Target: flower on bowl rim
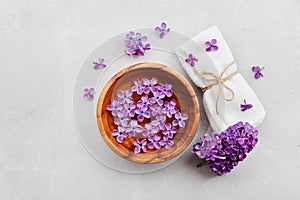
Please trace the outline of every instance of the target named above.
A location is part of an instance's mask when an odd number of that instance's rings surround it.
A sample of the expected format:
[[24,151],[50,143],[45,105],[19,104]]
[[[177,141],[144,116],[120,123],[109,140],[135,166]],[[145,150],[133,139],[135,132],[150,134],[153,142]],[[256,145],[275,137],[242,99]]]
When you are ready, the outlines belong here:
[[165,37],[170,31],[170,28],[167,28],[167,24],[164,22],[162,22],[160,26],[155,27],[154,29],[156,33],[156,35],[157,33],[160,39],[161,39]]
[[94,100],[94,96],[95,92],[94,88],[86,88],[85,87],[84,92],[83,98],[87,100],[93,101]]

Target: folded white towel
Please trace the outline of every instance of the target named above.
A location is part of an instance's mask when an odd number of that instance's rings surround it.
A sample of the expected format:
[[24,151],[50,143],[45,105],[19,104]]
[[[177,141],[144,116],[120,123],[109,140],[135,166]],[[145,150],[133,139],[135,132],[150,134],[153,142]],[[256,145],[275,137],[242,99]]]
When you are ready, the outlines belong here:
[[[224,84],[234,91],[234,99],[231,101],[227,101],[222,98],[219,98],[218,107],[219,114],[217,114],[216,107],[217,99],[220,91],[218,84],[205,91],[203,97],[203,103],[208,119],[213,130],[219,132],[224,130],[229,126],[241,121],[246,121],[256,127],[262,122],[265,116],[265,111],[263,106],[252,89],[248,84],[241,74],[238,73],[224,83]],[[198,87],[203,88],[215,82],[211,81],[203,80],[200,74],[205,71],[210,72],[218,76],[222,73],[225,67],[230,63],[235,60],[233,57],[230,49],[217,27],[211,27],[180,46],[175,51],[183,67],[191,79]],[[211,39],[216,39],[219,49],[216,51],[206,52],[205,42],[213,40]],[[195,67],[191,67],[185,60],[190,53],[194,55],[199,61],[195,63]],[[223,78],[237,71],[237,67],[234,62],[224,73]],[[244,99],[254,107],[244,112],[241,111],[240,105],[244,103]],[[226,98],[230,98],[231,94],[229,90],[223,87],[222,90]]]

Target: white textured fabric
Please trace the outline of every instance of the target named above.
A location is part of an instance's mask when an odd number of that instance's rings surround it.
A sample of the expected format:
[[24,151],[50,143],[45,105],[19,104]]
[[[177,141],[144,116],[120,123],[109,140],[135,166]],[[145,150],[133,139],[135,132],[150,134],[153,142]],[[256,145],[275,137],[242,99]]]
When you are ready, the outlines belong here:
[[[237,74],[229,80],[224,83],[235,92],[235,98],[229,102],[221,98],[220,99],[218,104],[219,114],[216,113],[216,101],[219,91],[219,86],[217,85],[206,91],[203,96],[203,103],[208,119],[213,130],[219,132],[224,130],[229,126],[241,121],[246,121],[256,127],[262,122],[265,116],[265,111],[263,106],[252,89],[248,84],[241,74]],[[201,78],[200,73],[204,71],[211,72],[218,76],[219,76],[226,66],[228,64],[234,60],[230,49],[217,27],[211,27],[193,38],[189,41],[179,46],[175,51],[184,69],[195,84],[199,87],[204,87],[212,83],[211,81],[206,81]],[[205,41],[211,41],[212,38],[217,40],[218,51],[210,52],[205,51]],[[196,63],[194,68],[184,61],[191,52],[199,61]],[[239,105],[243,104],[244,99],[254,107],[242,113]],[[233,64],[224,74],[223,78],[232,73],[238,70],[237,65]],[[223,91],[226,97],[230,97],[230,92],[223,87]]]

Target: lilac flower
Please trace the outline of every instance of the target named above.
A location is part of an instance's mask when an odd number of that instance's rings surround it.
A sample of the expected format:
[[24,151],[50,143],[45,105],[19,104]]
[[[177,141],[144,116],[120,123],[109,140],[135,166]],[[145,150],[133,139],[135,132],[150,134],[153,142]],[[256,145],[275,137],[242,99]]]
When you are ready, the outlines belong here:
[[166,95],[160,92],[153,92],[153,96],[154,97],[150,98],[150,103],[154,104],[155,103],[156,103],[160,106],[162,106],[164,102],[163,99],[165,96]]
[[135,110],[135,111],[137,115],[137,120],[141,122],[142,120],[143,122],[144,118],[149,118],[151,117],[150,113],[147,109],[146,107],[142,107],[144,108],[139,108]]
[[146,96],[142,96],[141,98],[142,99],[137,102],[137,107],[140,108],[144,108],[148,109],[149,108],[147,107],[151,105],[150,98],[149,100],[148,96],[144,95]]
[[156,116],[156,120],[153,120],[151,123],[155,126],[157,126],[161,129],[159,130],[163,130],[165,126],[166,116]]
[[161,139],[159,142],[160,146],[165,146],[166,149],[171,149],[173,147],[174,143],[173,141],[168,138],[169,137],[164,136],[162,141]]
[[141,152],[141,149],[144,153],[145,152],[148,150],[146,149],[147,141],[146,139],[143,139],[140,143],[136,138],[134,141],[135,148],[134,149],[134,153],[136,153],[136,154]]
[[200,139],[200,142],[195,144],[193,147],[192,153],[196,154],[199,158],[205,158],[211,150],[213,148],[214,148],[217,142],[217,135],[215,132],[212,136],[207,134],[206,133],[202,139]]
[[173,120],[172,125],[175,126],[179,125],[179,127],[183,128],[185,127],[185,123],[184,121],[188,119],[188,116],[185,114],[182,115],[180,112],[176,112],[178,113],[175,113],[175,119],[177,120]]
[[144,125],[146,126],[145,127],[146,129],[142,132],[145,137],[149,137],[155,135],[157,132],[158,134],[159,129],[158,131],[158,127],[152,126],[152,124],[148,123]]
[[94,100],[94,96],[95,92],[94,88],[89,88],[91,89],[86,88],[85,87],[84,92],[83,98],[87,100],[93,101]]
[[[206,147],[203,140],[200,140],[200,143],[194,145],[194,151],[200,158],[204,157],[205,161],[209,164],[212,171],[219,175],[225,174],[230,172],[239,162],[244,160],[247,156],[247,153],[251,152],[257,143],[258,141],[258,131],[254,129],[255,128],[246,122],[239,122],[231,126],[230,126],[218,136],[216,134],[213,139],[206,136],[207,143]],[[198,151],[203,151],[201,150],[206,150],[201,153]]]
[[126,133],[127,133],[131,136],[134,136],[136,131],[138,133],[139,133],[143,132],[144,128],[143,130],[142,126],[138,125],[138,122],[136,120],[132,120],[130,123],[130,125],[125,127]]
[[177,113],[176,102],[174,99],[169,102],[165,102],[164,107],[164,113],[168,116],[166,117],[171,118],[173,114]]
[[157,104],[153,104],[155,105],[152,105],[149,107],[151,111],[152,116],[155,116],[159,114],[160,115],[164,114],[163,113],[163,107],[162,107]]
[[167,24],[164,22],[162,22],[159,28],[158,26],[154,28],[155,32],[159,35],[160,39],[161,39],[170,32],[170,28],[167,28]]
[[104,64],[104,59],[103,58],[99,58],[97,63],[97,61],[92,62],[93,66],[94,64],[93,68],[96,70],[102,69],[106,67],[106,64]]
[[144,93],[147,94],[148,94],[151,92],[149,91],[156,92],[157,90],[155,86],[157,83],[157,79],[155,78],[150,79],[152,80],[144,79],[143,78],[143,83],[145,87],[144,89]]
[[128,116],[133,117],[135,116],[135,111],[136,105],[133,103],[128,103],[130,104],[126,103],[122,106],[124,106],[124,110],[127,114]]
[[207,52],[213,51],[217,51],[218,50],[218,46],[216,45],[217,41],[216,39],[212,39],[209,43],[209,41],[205,42],[205,44],[207,48],[206,49]]
[[144,56],[144,54],[146,50],[150,50],[150,44],[143,44],[148,40],[146,36],[142,36],[141,33],[135,33],[131,31],[126,35],[124,43],[125,47],[125,53],[130,56]]
[[242,112],[243,112],[252,108],[254,106],[251,104],[247,104],[245,98],[244,100],[244,104],[241,104],[240,107]]
[[114,130],[112,131],[112,135],[116,137],[117,141],[117,142],[122,143],[124,139],[128,137],[128,135],[125,131],[125,130],[122,126],[118,126],[118,130]]
[[169,123],[165,124],[163,131],[162,129],[162,134],[166,136],[170,139],[172,139],[177,132],[177,129],[174,127]]
[[144,86],[140,80],[138,80],[134,81],[134,83],[135,84],[132,88],[131,91],[133,92],[137,92],[138,95],[142,95],[144,91],[145,86]]
[[109,112],[110,110],[113,116],[117,116],[120,110],[121,111],[123,109],[123,105],[122,107],[117,100],[113,100],[111,104],[107,106],[107,109]]
[[194,67],[196,62],[198,62],[198,59],[197,58],[192,55],[194,54],[189,54],[187,58],[186,57],[185,62],[189,64],[190,66]]
[[124,92],[122,91],[118,91],[117,95],[118,97],[118,99],[120,104],[129,103],[133,102],[133,100],[131,96],[132,96],[132,94],[131,90],[128,90]]
[[165,84],[161,84],[157,86],[156,87],[161,93],[166,95],[167,97],[171,97],[173,95],[172,86],[171,84],[167,84],[163,85]]
[[148,144],[148,148],[151,149],[155,149],[153,148],[160,149],[161,147],[160,142],[161,136],[157,135],[150,135],[148,138],[148,140],[151,142]]
[[118,125],[127,126],[127,124],[130,119],[125,113],[126,112],[118,112],[117,115],[118,116],[114,118],[114,124]]
[[264,68],[263,66],[262,68],[258,66],[254,66],[253,65],[252,70],[254,73],[254,78],[256,79],[258,79],[264,76],[263,75],[261,72]]

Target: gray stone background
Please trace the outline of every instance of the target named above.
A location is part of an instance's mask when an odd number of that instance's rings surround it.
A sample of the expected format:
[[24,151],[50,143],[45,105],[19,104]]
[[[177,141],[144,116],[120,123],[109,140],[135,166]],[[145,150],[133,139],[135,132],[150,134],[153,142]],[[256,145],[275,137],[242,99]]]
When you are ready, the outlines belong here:
[[[300,111],[299,107],[300,99],[300,2],[296,0],[256,0],[248,1],[196,0],[176,1],[172,0],[148,1],[119,1],[5,0],[0,0],[0,182],[0,199],[6,200],[17,199],[50,199],[83,199],[87,200],[110,199],[235,199],[300,199],[300,134],[299,129]],[[195,169],[196,162],[188,152],[167,168],[150,174],[136,175],[120,173],[107,168],[97,162],[85,151],[76,135],[73,122],[72,99],[73,86],[81,64],[89,53],[100,43],[121,32],[142,27],[154,27],[162,21],[166,21],[172,29],[192,37],[212,25],[218,26],[231,48],[234,55],[244,57],[239,65],[241,72],[264,104],[267,114],[265,121],[259,128],[261,141],[245,162],[241,163],[232,173],[221,177],[213,176],[207,168]],[[255,80],[251,71],[251,65],[265,65],[264,78]]]

